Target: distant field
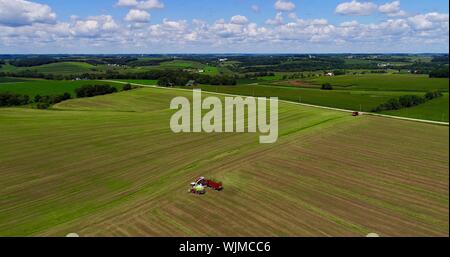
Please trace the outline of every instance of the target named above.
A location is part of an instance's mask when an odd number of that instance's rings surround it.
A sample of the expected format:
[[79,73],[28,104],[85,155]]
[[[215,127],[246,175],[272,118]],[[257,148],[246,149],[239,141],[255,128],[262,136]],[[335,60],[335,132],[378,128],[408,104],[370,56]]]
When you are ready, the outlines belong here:
[[[337,90],[328,91],[302,86],[285,86],[274,84],[265,84],[262,80],[240,79],[238,86],[220,86],[200,85],[196,87],[206,91],[242,95],[256,96],[275,97],[285,100],[310,104],[344,109],[370,112],[376,107],[392,98],[407,95],[413,95],[424,96],[424,92],[379,91]],[[448,97],[444,97],[433,104],[428,103],[422,106],[402,111],[398,111],[395,115],[405,117],[438,121],[448,121],[448,115],[444,115],[448,112]],[[146,80],[123,80],[121,81],[147,85],[155,85],[156,81]]]
[[17,71],[18,68],[19,70],[19,68],[9,64],[5,64],[5,65],[0,66],[0,72],[10,72]]
[[61,94],[67,92],[74,95],[76,89],[84,85],[97,84],[107,84],[115,86],[120,89],[124,86],[114,83],[99,81],[66,81],[44,80],[29,80],[24,80],[20,83],[14,82],[0,83],[0,92],[9,92],[28,95],[31,97],[33,97],[38,94],[43,95],[50,95]]
[[217,75],[220,71],[224,71],[227,69],[223,68],[220,68],[208,65],[203,64],[199,62],[194,61],[180,60],[173,60],[175,61],[170,61],[161,63],[159,67],[164,68],[175,68],[194,69],[203,70],[205,75],[206,74],[213,75]]
[[361,75],[347,75],[331,77],[324,77],[326,76],[310,79],[306,79],[306,81],[315,84],[320,84],[329,83],[340,89],[353,90],[369,90],[392,91],[421,91],[423,92],[433,90],[440,90],[448,92],[449,88],[449,79],[443,78],[430,78],[426,75],[396,74],[365,74]]
[[277,81],[282,80],[283,75],[279,74],[275,74],[274,76],[268,76],[258,77],[259,80],[266,81]]
[[[449,169],[448,127],[431,125],[366,116],[356,118],[344,113],[280,103],[280,139],[275,145],[259,145],[257,135],[242,133],[212,134],[173,134],[169,128],[169,120],[173,112],[168,108],[171,99],[177,96],[191,97],[190,92],[161,89],[140,89],[132,91],[86,99],[75,99],[57,105],[55,110],[44,111],[19,108],[0,108],[0,177],[0,236],[63,236],[73,231],[83,236],[364,236],[371,231],[384,236],[449,236]],[[224,182],[225,189],[221,192],[209,191],[203,196],[187,194],[189,183],[198,176],[214,177]]]
[[0,77],[0,83],[14,83],[27,81],[25,79],[5,77]]
[[[202,86],[200,88],[207,91],[235,94],[254,96],[279,97],[280,99],[311,104],[345,109],[354,110],[370,111],[377,106],[393,97],[415,93],[395,92],[367,91],[355,91],[335,90],[329,91],[291,87],[256,85],[221,86]],[[416,93],[422,95],[421,93]]]
[[94,66],[86,63],[80,62],[62,62],[58,63],[54,63],[46,65],[38,66],[35,68],[37,72],[43,73],[64,74],[62,75],[69,74],[76,74],[76,73],[80,74],[84,73],[89,72],[91,68],[96,67]]
[[399,110],[382,112],[385,114],[406,117],[421,119],[425,119],[439,121],[449,121],[449,94],[444,94],[443,98],[438,98],[421,105],[410,108],[403,109]]
[[199,62],[183,60],[176,60],[172,61],[163,62],[159,65],[162,67],[169,67],[186,68],[197,68],[199,69],[203,67],[203,64],[199,63]]
[[39,66],[27,67],[16,67],[9,65],[0,68],[0,71],[7,71],[11,72],[16,71],[30,70],[45,74],[65,75],[74,74],[81,74],[91,72],[91,68],[95,67],[95,66],[82,62],[59,62],[57,63],[53,63]]

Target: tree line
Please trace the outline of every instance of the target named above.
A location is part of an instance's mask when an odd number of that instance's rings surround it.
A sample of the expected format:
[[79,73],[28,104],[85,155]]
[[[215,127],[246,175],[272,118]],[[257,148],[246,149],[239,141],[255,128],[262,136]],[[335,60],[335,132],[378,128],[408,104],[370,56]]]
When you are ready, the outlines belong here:
[[[42,96],[38,94],[32,99],[27,95],[25,95],[7,92],[0,92],[0,107],[6,107],[26,105],[31,104],[35,104],[36,108],[41,109],[46,109],[55,104],[68,100],[72,98],[71,94],[66,92],[62,94],[58,95],[46,95]],[[117,92],[117,88],[109,85],[85,85],[75,90],[76,96],[78,98],[91,97],[101,95],[111,94]],[[129,84],[123,85],[123,91],[128,91],[134,88]]]
[[434,70],[429,73],[429,77],[432,78],[449,78],[449,71],[448,66],[442,68]]
[[202,75],[187,73],[175,73],[171,72],[166,74],[167,75],[158,78],[158,85],[163,87],[186,86],[189,81],[194,81],[199,84],[216,85],[236,85],[237,81],[236,77],[223,75],[218,76]]
[[237,76],[217,75],[210,75],[193,73],[180,70],[157,70],[141,72],[120,72],[112,70],[108,70],[103,73],[91,73],[63,75],[64,74],[46,74],[38,73],[32,70],[25,70],[14,72],[0,72],[0,77],[16,77],[37,78],[41,78],[49,80],[73,80],[79,78],[90,80],[121,79],[150,80],[160,80],[169,81],[176,86],[184,86],[190,80],[194,80],[198,83],[202,84],[219,85],[237,85]]
[[393,110],[398,110],[400,109],[413,107],[422,104],[426,102],[443,96],[442,92],[438,91],[429,91],[431,92],[427,92],[424,96],[412,95],[407,95],[389,99],[387,102],[380,105],[373,109],[372,112],[379,112]]
[[58,62],[58,60],[53,58],[47,57],[40,57],[36,58],[30,58],[14,59],[9,61],[10,64],[17,67],[27,67],[38,66]]

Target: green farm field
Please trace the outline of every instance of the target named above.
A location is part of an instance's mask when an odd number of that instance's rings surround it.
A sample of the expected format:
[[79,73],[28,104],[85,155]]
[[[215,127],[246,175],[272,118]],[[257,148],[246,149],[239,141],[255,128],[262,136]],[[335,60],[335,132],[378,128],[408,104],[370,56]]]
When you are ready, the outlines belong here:
[[224,71],[228,69],[224,68],[221,68],[203,64],[199,62],[194,61],[180,60],[173,60],[175,61],[170,61],[161,63],[159,66],[161,68],[174,68],[195,69],[202,69],[204,72],[204,74],[215,75],[219,74],[220,71]]
[[[315,86],[310,84],[299,86],[285,86],[281,85],[277,82],[273,83],[268,83],[262,80],[242,79],[238,85],[234,86],[220,86],[200,85],[195,87],[207,91],[212,92],[252,96],[277,97],[280,99],[295,102],[351,110],[369,112],[379,105],[386,102],[391,98],[398,97],[405,95],[411,95],[424,96],[425,92],[417,91],[407,91],[355,90],[342,90],[340,89],[328,91],[319,89]],[[448,113],[448,108],[449,100],[446,92],[444,97],[416,107],[397,111],[383,113],[396,116],[436,121],[449,122]],[[123,82],[135,83],[145,85],[155,85],[154,81],[148,80],[120,80]]]
[[17,83],[24,82],[27,80],[23,79],[17,78],[4,77],[0,77],[0,84],[11,83]]
[[426,75],[398,74],[365,74],[361,75],[346,75],[330,77],[324,76],[307,80],[306,81],[313,84],[320,84],[329,83],[338,89],[355,90],[368,90],[375,91],[373,90],[386,91],[419,91],[424,92],[432,90],[440,90],[446,92],[449,90],[449,79],[445,78],[430,78]]
[[405,117],[421,119],[440,121],[449,121],[449,96],[447,92],[443,97],[435,99],[424,104],[410,108],[400,109],[402,110],[388,111],[382,113],[384,114]]
[[[202,89],[209,91],[260,96],[277,96],[281,99],[309,104],[353,110],[370,112],[377,106],[387,101],[392,98],[407,95],[414,95],[423,96],[425,92],[438,90],[442,92],[448,92],[449,84],[449,80],[445,78],[429,78],[425,75],[397,74],[374,74],[352,75],[329,77],[324,76],[312,79],[294,80],[283,81],[277,79],[280,75],[278,74],[269,80],[261,78],[255,79],[241,79],[238,86],[230,87],[216,87],[202,86]],[[386,112],[383,114],[420,119],[448,122],[448,106],[449,104],[448,95],[444,93],[444,97],[416,107],[393,111]],[[334,90],[330,91],[320,90],[320,84],[329,83],[333,85]]]
[[[449,172],[448,127],[369,116],[353,117],[345,113],[280,103],[279,141],[269,145],[258,144],[258,134],[237,133],[219,134],[173,134],[169,128],[169,120],[174,111],[169,109],[169,102],[176,96],[191,96],[191,92],[174,90],[145,88],[100,97],[70,100],[56,105],[53,110],[38,110],[22,108],[0,108],[0,176],[0,236],[63,236],[73,231],[83,236],[364,236],[371,231],[384,236],[449,236]],[[220,192],[208,191],[206,195],[199,196],[186,193],[190,182],[198,176],[215,177],[223,182],[225,189]]]
[[197,87],[207,91],[223,93],[253,96],[279,97],[279,99],[316,105],[338,108],[352,110],[370,111],[377,106],[393,97],[409,94],[413,94],[422,95],[422,93],[400,92],[366,91],[360,91],[336,90],[328,91],[303,88],[277,86],[261,85],[249,85],[227,86],[212,86],[202,85]]
[[58,62],[44,65],[29,67],[17,67],[10,65],[6,65],[1,68],[0,67],[0,71],[10,72],[14,72],[26,70],[30,70],[35,71],[39,73],[46,74],[64,75],[75,74],[81,74],[93,71],[91,69],[95,67],[95,66],[82,62]]
[[0,82],[0,92],[9,92],[26,95],[33,97],[36,95],[53,95],[62,94],[66,92],[72,94],[74,97],[76,89],[84,85],[99,84],[106,84],[114,86],[120,89],[124,86],[116,83],[101,81],[63,81],[51,80],[29,79],[20,79],[20,82]]

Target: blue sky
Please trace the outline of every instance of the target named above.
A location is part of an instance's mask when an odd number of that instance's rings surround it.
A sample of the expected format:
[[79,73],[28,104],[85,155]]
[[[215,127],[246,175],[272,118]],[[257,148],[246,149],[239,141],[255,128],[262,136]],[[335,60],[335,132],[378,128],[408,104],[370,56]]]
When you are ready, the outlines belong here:
[[346,0],[181,0],[84,0],[71,1],[51,0],[0,0],[0,53],[194,53],[223,52],[282,53],[369,52],[448,52],[449,27],[448,22],[448,1],[440,0],[386,0],[382,1]]

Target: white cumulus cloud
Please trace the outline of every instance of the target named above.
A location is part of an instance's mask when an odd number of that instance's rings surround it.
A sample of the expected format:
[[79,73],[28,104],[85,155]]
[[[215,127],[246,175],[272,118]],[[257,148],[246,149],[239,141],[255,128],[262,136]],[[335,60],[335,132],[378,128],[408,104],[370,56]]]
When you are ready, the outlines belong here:
[[73,36],[82,37],[96,37],[105,36],[110,33],[115,32],[120,28],[119,26],[110,15],[103,15],[99,16],[95,16],[89,17],[87,19],[75,20],[71,27],[71,32]]
[[396,1],[388,3],[382,5],[378,8],[380,12],[392,17],[399,17],[407,15],[405,14],[407,13],[400,9],[400,1]]
[[240,15],[236,15],[230,18],[231,22],[231,23],[236,24],[247,24],[249,21],[247,17]]
[[296,6],[293,2],[282,0],[277,0],[274,5],[275,9],[278,11],[291,11],[295,9],[296,7]]
[[157,0],[139,0],[141,1],[135,0],[119,0],[116,4],[116,6],[121,7],[127,7],[131,8],[144,10],[157,9],[164,8],[164,4],[161,1]]
[[19,26],[30,25],[34,23],[54,23],[56,19],[56,15],[48,5],[41,4],[23,0],[0,0],[0,24],[11,26]]
[[278,12],[275,17],[276,18],[270,19],[269,18],[266,22],[266,24],[273,25],[280,25],[284,23],[283,14],[280,12]]
[[151,16],[147,11],[143,10],[131,9],[125,17],[124,20],[130,22],[145,23],[149,21]]
[[335,11],[337,14],[349,16],[353,15],[354,16],[364,16],[372,14],[373,12],[377,10],[377,5],[371,2],[359,2],[355,0],[350,1],[352,2],[348,2],[342,3],[337,6]]

